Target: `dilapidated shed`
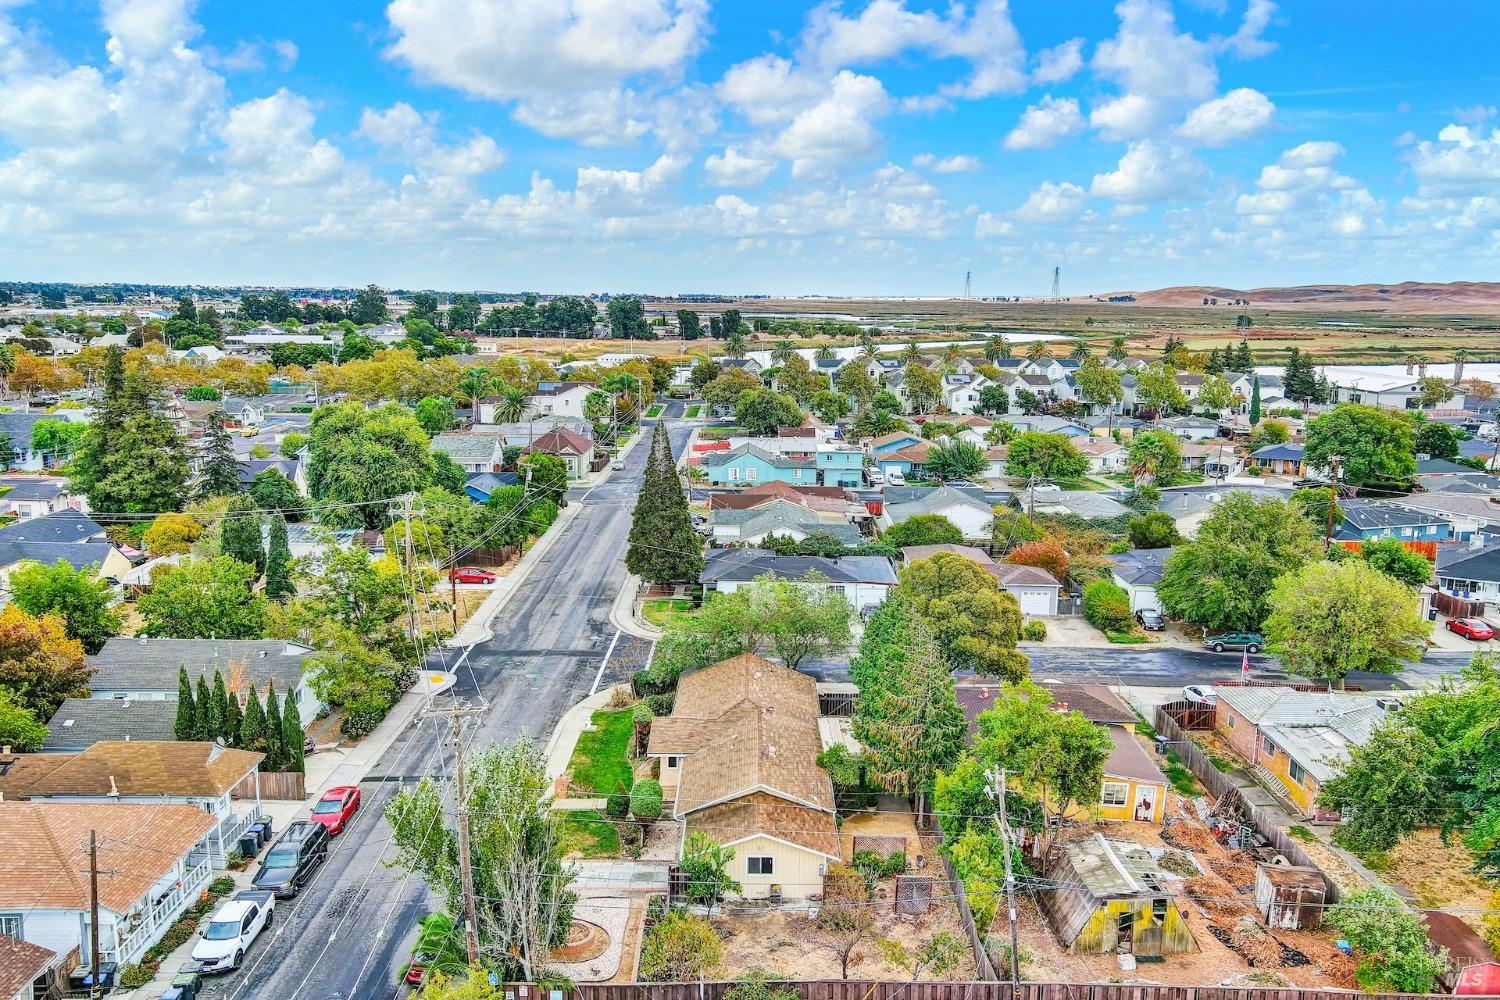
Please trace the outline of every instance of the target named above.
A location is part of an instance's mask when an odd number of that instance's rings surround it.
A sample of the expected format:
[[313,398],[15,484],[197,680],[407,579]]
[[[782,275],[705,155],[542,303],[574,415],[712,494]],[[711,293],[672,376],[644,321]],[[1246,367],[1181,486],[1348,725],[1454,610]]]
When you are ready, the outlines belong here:
[[1261,864],[1257,866],[1255,888],[1256,906],[1268,927],[1275,929],[1316,929],[1320,924],[1327,892],[1324,877],[1317,868],[1285,865]]
[[1127,953],[1144,957],[1198,951],[1198,946],[1175,902],[1172,887],[1182,881],[1163,870],[1149,849],[1132,843],[1106,838],[1097,832],[1092,837],[1066,843],[1047,878],[1057,886],[1040,894],[1040,905],[1065,947],[1073,954]]

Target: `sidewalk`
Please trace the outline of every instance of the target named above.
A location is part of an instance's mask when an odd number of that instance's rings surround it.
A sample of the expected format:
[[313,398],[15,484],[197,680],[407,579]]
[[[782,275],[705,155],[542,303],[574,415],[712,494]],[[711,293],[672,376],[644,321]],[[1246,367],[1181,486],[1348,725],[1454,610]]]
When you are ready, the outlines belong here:
[[490,623],[499,610],[527,578],[536,564],[562,534],[570,523],[583,509],[582,503],[575,501],[559,513],[558,518],[547,532],[522,554],[518,563],[512,571],[499,579],[494,589],[457,632],[445,645],[449,648],[466,647],[489,639],[492,635]]
[[611,689],[607,688],[582,700],[566,711],[556,725],[546,747],[548,779],[553,781],[565,773],[580,734],[591,724],[592,714],[606,706],[610,699]]

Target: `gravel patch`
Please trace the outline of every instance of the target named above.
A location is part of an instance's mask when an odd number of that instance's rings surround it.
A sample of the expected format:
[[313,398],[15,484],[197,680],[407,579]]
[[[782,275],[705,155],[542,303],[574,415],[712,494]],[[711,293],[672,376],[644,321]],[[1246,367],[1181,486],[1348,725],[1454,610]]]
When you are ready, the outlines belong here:
[[613,977],[619,968],[627,923],[630,912],[631,900],[624,896],[583,897],[574,905],[574,918],[598,924],[609,935],[609,943],[604,952],[592,959],[577,963],[549,963],[550,970],[575,982],[588,983],[603,982]]

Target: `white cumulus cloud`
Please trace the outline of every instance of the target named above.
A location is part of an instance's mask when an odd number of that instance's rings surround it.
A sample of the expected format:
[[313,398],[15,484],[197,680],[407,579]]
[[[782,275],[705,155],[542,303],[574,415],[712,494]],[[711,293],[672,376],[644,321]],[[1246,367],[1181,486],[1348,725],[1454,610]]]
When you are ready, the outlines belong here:
[[1016,218],[1029,222],[1055,222],[1073,218],[1082,212],[1089,195],[1083,188],[1068,182],[1058,184],[1043,182],[1015,212]]
[[1251,88],[1236,88],[1222,97],[1201,104],[1192,110],[1177,130],[1179,137],[1212,146],[1224,145],[1248,138],[1264,130],[1271,124],[1276,108],[1264,94]]
[[1148,139],[1130,143],[1115,171],[1094,175],[1089,191],[1093,196],[1112,199],[1126,206],[1139,206],[1155,202],[1191,199],[1201,192],[1208,170],[1185,150],[1166,142]]
[[1031,105],[1023,112],[1017,125],[1002,141],[1005,148],[1013,150],[1050,148],[1062,140],[1083,130],[1084,122],[1078,101],[1073,98],[1056,98],[1046,94],[1038,104]]

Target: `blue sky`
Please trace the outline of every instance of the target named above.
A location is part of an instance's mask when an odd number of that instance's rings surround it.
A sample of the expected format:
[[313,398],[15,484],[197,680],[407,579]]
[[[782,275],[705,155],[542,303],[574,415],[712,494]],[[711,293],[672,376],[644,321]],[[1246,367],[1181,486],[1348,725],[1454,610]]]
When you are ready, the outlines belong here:
[[1351,18],[1346,5],[1282,0],[1124,0],[1120,3],[882,0],[819,4],[696,0],[254,0],[0,0],[0,278],[381,285],[454,289],[956,295],[971,270],[976,295],[1045,293],[1057,265],[1071,294],[1207,282],[1242,287],[1313,282],[1488,279],[1500,264],[1500,91],[1491,53],[1500,7],[1485,1],[1428,4],[1390,0]]

